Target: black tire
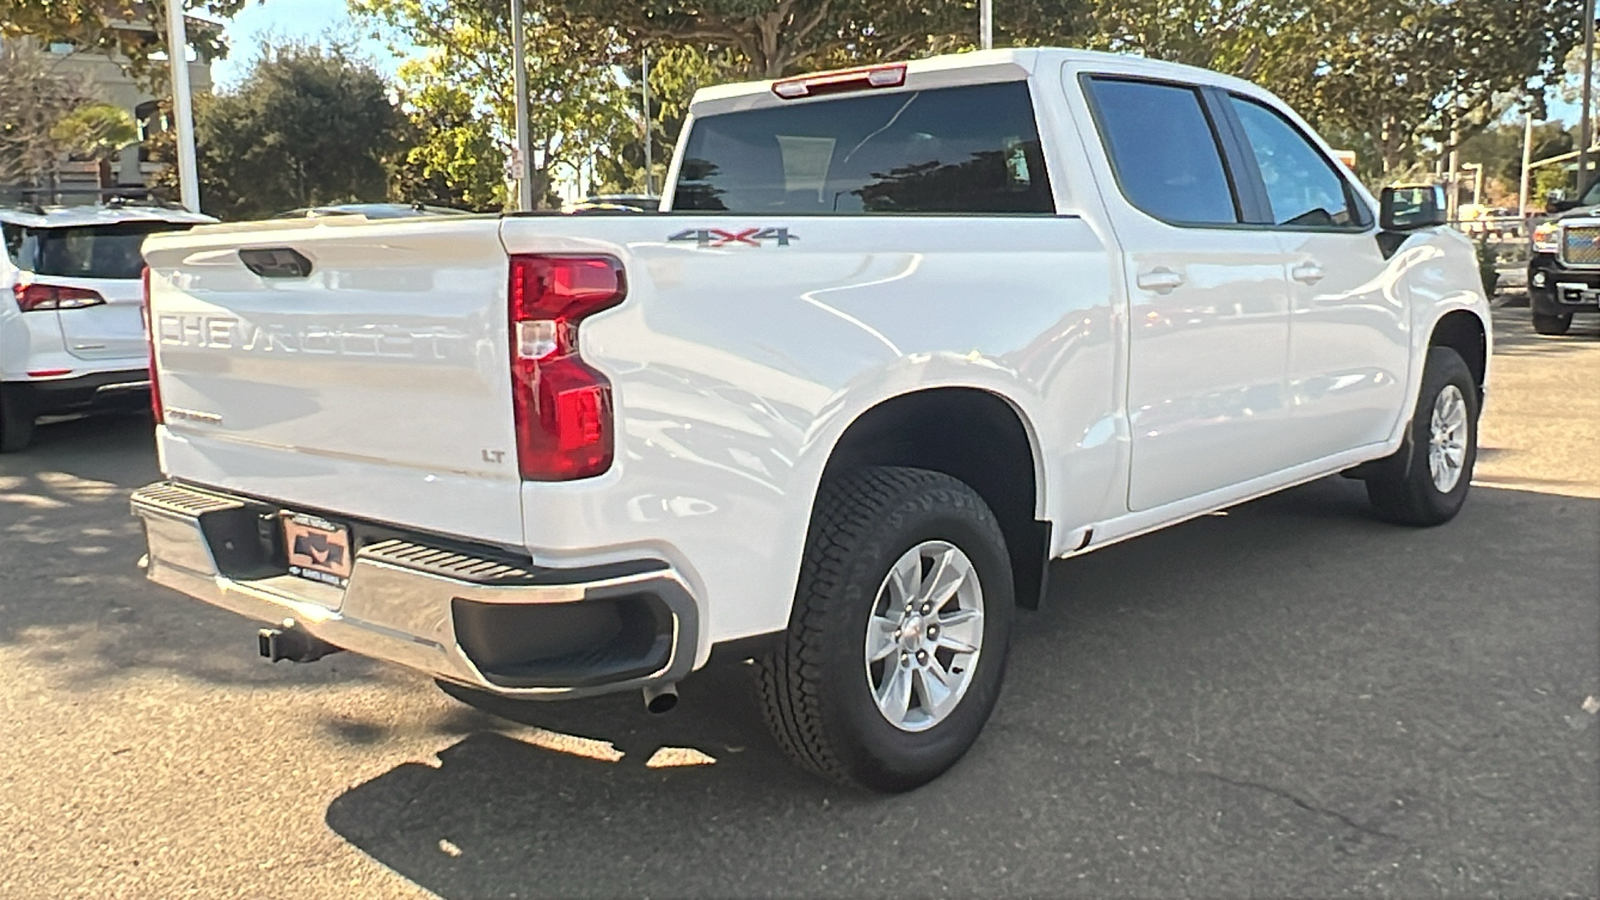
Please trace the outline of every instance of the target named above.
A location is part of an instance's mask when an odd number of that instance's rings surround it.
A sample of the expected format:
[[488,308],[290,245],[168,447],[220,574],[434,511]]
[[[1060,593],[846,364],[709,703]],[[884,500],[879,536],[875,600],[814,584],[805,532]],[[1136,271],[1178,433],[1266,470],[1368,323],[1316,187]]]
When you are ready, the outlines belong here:
[[15,394],[0,388],[0,453],[18,452],[29,446],[33,438],[36,418],[31,407]]
[[1543,315],[1535,313],[1531,315],[1532,326],[1535,332],[1541,335],[1547,335],[1558,336],[1568,334],[1572,321],[1572,313],[1557,315]]
[[[1003,679],[1015,600],[1012,573],[1005,541],[992,511],[972,488],[951,476],[914,468],[876,467],[825,480],[814,509],[789,628],[781,644],[757,663],[757,686],[767,722],[779,744],[803,767],[848,786],[886,792],[907,791],[934,779],[958,761],[976,740],[997,701]],[[970,559],[982,593],[982,644],[965,693],[943,719],[922,731],[903,731],[881,714],[871,694],[864,651],[868,622],[892,565],[913,547],[932,540],[952,544]]]
[[[1380,517],[1393,523],[1417,526],[1431,526],[1446,523],[1459,512],[1469,490],[1476,457],[1480,398],[1471,372],[1457,351],[1444,347],[1432,347],[1428,352],[1416,409],[1412,417],[1410,443],[1396,457],[1392,458],[1380,473],[1368,478],[1366,483],[1369,500]],[[1452,385],[1460,392],[1466,409],[1466,436],[1461,473],[1450,491],[1441,491],[1435,483],[1429,463],[1432,413],[1439,395]]]

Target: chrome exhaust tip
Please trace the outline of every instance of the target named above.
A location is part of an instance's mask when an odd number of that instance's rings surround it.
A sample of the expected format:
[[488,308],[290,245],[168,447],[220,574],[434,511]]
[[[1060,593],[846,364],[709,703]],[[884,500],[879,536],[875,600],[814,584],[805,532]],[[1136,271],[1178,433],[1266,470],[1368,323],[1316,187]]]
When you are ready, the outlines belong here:
[[646,708],[651,714],[663,714],[672,710],[678,704],[678,692],[675,683],[659,686],[648,686],[643,689],[643,696]]

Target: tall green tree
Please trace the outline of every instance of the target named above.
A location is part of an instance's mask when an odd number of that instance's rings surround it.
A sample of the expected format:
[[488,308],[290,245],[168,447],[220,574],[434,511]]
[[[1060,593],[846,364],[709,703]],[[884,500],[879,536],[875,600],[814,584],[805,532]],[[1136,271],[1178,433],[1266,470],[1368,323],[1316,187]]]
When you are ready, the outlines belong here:
[[[79,48],[107,51],[124,57],[135,72],[150,77],[159,77],[159,68],[150,66],[150,55],[165,48],[165,0],[5,0],[0,6],[0,37],[33,37],[45,43],[61,41],[75,43]],[[188,35],[191,46],[204,61],[226,56],[227,46],[219,29],[192,29]],[[204,12],[214,17],[232,18],[249,0],[185,0],[183,6],[188,13]],[[126,27],[130,23],[148,22],[154,26],[154,33]]]
[[[653,186],[659,192],[678,136],[687,115],[691,100],[698,89],[739,79],[746,63],[734,50],[683,45],[669,45],[650,48],[650,134],[654,175]],[[598,192],[609,193],[639,192],[645,189],[643,96],[640,87],[643,67],[637,58],[642,51],[637,48],[623,66],[628,90],[622,113],[613,119],[613,133],[595,149],[595,170]]]
[[[509,5],[501,0],[351,0],[351,9],[387,33],[426,51],[426,66],[409,71],[405,87],[420,111],[428,105],[424,88],[450,91],[458,108],[463,104],[484,119],[488,131],[423,139],[437,151],[433,169],[462,168],[471,162],[458,156],[469,147],[486,148],[486,136],[504,157],[514,149],[514,110]],[[533,194],[541,207],[555,204],[554,185],[590,163],[596,147],[617,131],[619,118],[627,116],[625,88],[615,69],[625,46],[615,32],[602,25],[579,28],[531,10],[525,19]]]
[[[642,0],[623,4],[612,0],[552,0],[543,7],[548,16],[588,28],[605,27],[614,30],[632,44],[675,45],[721,48],[735,52],[743,62],[742,78],[776,78],[808,69],[932,54],[977,46],[979,24],[978,1],[928,2],[924,0],[694,0]],[[996,34],[998,43],[1035,43],[1053,38],[1058,42],[1078,32],[1088,0],[1015,0],[996,4]]]
[[139,139],[136,126],[128,112],[96,100],[85,80],[59,70],[56,58],[40,52],[28,43],[16,41],[0,45],[0,108],[6,112],[0,119],[0,184],[46,186],[56,177],[62,159],[73,157],[101,163],[103,181],[109,170],[108,161],[123,147]]
[[498,211],[507,207],[507,155],[509,148],[491,116],[485,114],[473,93],[443,71],[436,56],[402,64],[398,73],[401,101],[408,117],[411,145],[400,159],[396,174],[397,192],[405,199],[480,211]]
[[1561,61],[1578,37],[1579,0],[1346,0],[1311,4],[1303,0],[1087,0],[1088,24],[1082,38],[1087,47],[1130,52],[1224,71],[1257,81],[1282,96],[1331,138],[1358,151],[1367,176],[1393,175],[1486,128],[1513,106],[1542,115],[1544,94],[1561,80]]
[[1273,44],[1274,63],[1268,83],[1317,124],[1365,135],[1374,149],[1379,173],[1393,172],[1431,148],[1444,149],[1489,127],[1510,108],[1521,108],[1543,117],[1545,92],[1561,80],[1561,61],[1577,38],[1580,0],[1345,0],[1318,6],[1304,23]]
[[1288,3],[1281,0],[1088,0],[1077,26],[1085,47],[1116,52],[1132,52],[1146,56],[1225,72],[1247,78],[1255,77],[1264,60],[1274,62],[1273,44],[1295,30],[1305,28],[1315,14],[1306,3]]
[[42,185],[55,171],[58,161],[65,149],[54,133],[64,114],[90,100],[84,82],[56,70],[43,53],[28,44],[13,41],[0,44],[0,108],[6,111],[0,119],[0,184]]
[[293,208],[349,201],[380,201],[389,198],[390,173],[404,147],[407,120],[390,97],[390,84],[372,65],[345,47],[291,43],[273,47],[262,47],[237,88],[211,97],[196,97],[195,126],[203,204],[207,212],[226,219],[257,218]]

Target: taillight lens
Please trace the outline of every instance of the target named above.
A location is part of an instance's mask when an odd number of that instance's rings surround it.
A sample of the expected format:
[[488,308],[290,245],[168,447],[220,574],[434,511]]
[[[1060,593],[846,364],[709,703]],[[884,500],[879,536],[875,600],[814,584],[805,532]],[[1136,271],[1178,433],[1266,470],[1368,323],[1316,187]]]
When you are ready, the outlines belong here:
[[19,308],[24,312],[48,310],[68,310],[105,304],[104,297],[94,290],[64,286],[33,283],[23,284],[18,283],[13,289]]
[[151,271],[146,266],[141,274],[143,289],[142,313],[147,341],[149,368],[150,396],[154,421],[158,424],[164,423],[164,411],[157,372],[155,344],[155,332],[153,327],[150,301],[151,293],[150,287]]
[[612,257],[519,255],[511,257],[509,294],[513,395],[519,469],[524,480],[557,481],[592,477],[609,469],[614,454],[614,428],[610,382],[581,359],[578,343],[579,324],[584,318],[622,302],[627,291],[622,265]]

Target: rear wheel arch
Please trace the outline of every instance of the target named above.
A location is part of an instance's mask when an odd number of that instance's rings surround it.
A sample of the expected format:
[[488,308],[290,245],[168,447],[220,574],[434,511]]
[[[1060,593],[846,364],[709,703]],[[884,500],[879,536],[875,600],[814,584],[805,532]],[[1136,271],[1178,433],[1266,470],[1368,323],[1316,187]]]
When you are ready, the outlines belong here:
[[940,471],[969,485],[986,503],[999,521],[1012,563],[1018,605],[1036,609],[1043,598],[1045,576],[1050,555],[1050,523],[1044,519],[1044,479],[1038,440],[1025,414],[1010,400],[990,390],[966,387],[936,387],[890,397],[865,410],[852,421],[832,447],[822,477],[824,481],[860,469],[877,466],[893,466]]

